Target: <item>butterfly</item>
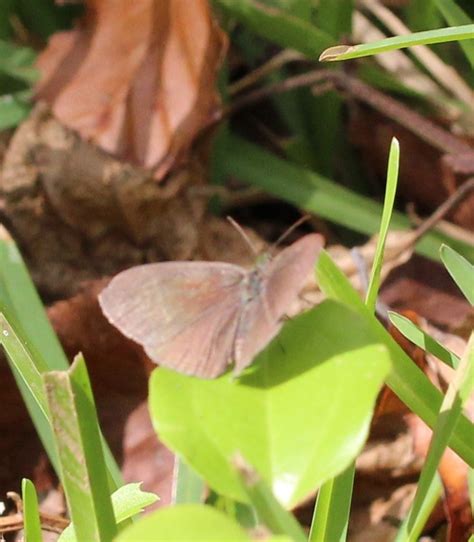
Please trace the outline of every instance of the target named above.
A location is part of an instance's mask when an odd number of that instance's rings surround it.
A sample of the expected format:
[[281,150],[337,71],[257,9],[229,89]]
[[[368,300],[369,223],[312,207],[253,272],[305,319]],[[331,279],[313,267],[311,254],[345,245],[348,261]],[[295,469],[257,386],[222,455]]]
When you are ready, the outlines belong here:
[[140,265],[119,273],[99,295],[100,306],[107,319],[126,336],[142,345],[147,355],[156,363],[186,374],[204,378],[214,378],[224,372],[232,362],[238,375],[280,330],[284,316],[302,288],[305,280],[313,269],[319,252],[323,246],[323,237],[317,234],[307,234],[272,258],[265,254],[250,271],[230,263],[197,261],[185,262],[166,262]]

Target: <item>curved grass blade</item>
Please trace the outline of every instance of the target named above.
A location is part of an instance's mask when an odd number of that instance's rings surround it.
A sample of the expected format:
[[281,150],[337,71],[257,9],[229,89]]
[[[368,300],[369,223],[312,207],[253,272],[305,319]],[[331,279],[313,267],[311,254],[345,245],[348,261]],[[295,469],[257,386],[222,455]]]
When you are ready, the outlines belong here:
[[472,306],[474,304],[474,266],[469,263],[465,258],[447,245],[441,245],[440,254],[443,263],[456,284],[465,296]]
[[[418,486],[408,519],[407,526],[407,542],[413,542],[417,541],[417,534],[413,528],[417,523],[431,486],[436,475],[438,467],[455,427],[461,415],[463,407],[474,387],[474,332],[468,343],[466,350],[444,397],[434,429],[427,456],[419,479]],[[472,442],[474,442],[474,425],[468,435]]]
[[406,338],[425,351],[435,356],[443,362],[453,368],[457,368],[459,361],[459,357],[448,349],[442,345],[421,329],[409,319],[401,315],[391,311],[389,311],[388,316],[391,322]]
[[[368,311],[361,301],[359,305],[351,304],[351,308],[357,308],[358,313],[374,331],[381,343],[385,345],[389,351],[392,363],[392,369],[385,382],[399,398],[430,427],[434,428],[443,397],[439,391],[393,339],[378,320]],[[347,300],[354,297],[350,292],[353,288],[346,277],[335,264],[326,251],[322,250],[319,257],[316,271],[318,283],[323,291],[329,297],[347,304]],[[473,432],[473,425],[465,416],[461,415],[449,441],[449,445],[471,466],[474,466],[474,450],[472,446]]]
[[397,36],[370,43],[351,46],[345,46],[339,45],[325,50],[321,55],[319,61],[338,61],[371,56],[381,53],[414,46],[449,42],[454,41],[468,40],[474,38],[474,24],[460,26],[451,28],[444,28],[426,31],[405,35]]

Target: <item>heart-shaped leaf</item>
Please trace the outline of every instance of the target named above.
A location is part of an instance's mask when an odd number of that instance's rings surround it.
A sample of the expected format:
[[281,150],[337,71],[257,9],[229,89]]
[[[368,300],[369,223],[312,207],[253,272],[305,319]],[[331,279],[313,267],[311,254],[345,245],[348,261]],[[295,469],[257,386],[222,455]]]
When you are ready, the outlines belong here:
[[343,305],[329,301],[287,323],[282,331],[258,357],[253,367],[237,380],[230,373],[216,380],[207,381],[187,376],[162,368],[155,370],[150,381],[150,409],[154,425],[161,439],[204,477],[215,490],[239,500],[246,500],[246,496],[232,464],[232,458],[239,453],[260,473],[283,505],[291,507],[326,480],[340,472],[354,459],[365,441],[375,399],[390,366],[388,355],[362,318]]

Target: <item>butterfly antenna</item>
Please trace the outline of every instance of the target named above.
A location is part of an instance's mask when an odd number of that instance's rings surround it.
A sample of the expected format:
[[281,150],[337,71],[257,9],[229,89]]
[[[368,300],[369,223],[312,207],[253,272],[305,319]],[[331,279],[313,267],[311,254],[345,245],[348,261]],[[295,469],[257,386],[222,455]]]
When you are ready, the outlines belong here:
[[246,234],[244,230],[232,217],[228,216],[227,215],[227,219],[238,232],[242,237],[256,256],[260,253],[259,252],[254,245],[247,234]]
[[276,242],[272,244],[271,248],[273,249],[279,245],[282,241],[298,227],[303,223],[309,220],[310,216],[309,214],[305,214],[288,228],[276,241]]

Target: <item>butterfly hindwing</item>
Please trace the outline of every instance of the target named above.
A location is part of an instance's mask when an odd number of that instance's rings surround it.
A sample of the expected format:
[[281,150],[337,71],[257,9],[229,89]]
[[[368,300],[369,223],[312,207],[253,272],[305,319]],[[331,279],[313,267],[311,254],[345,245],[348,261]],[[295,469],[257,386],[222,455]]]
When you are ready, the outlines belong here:
[[297,296],[309,275],[314,267],[318,254],[323,245],[323,238],[316,234],[308,234],[282,251],[261,270],[259,295],[250,301],[243,310],[237,333],[236,344],[236,369],[237,373],[250,364],[252,360],[268,343],[278,332],[282,324],[282,319]]

